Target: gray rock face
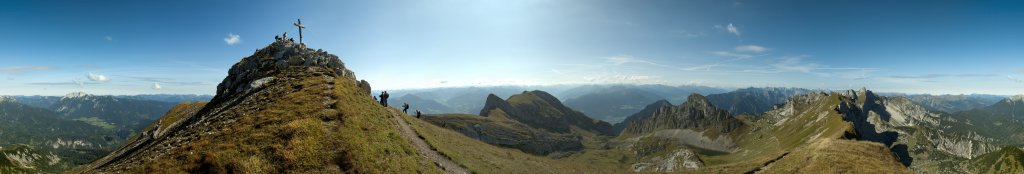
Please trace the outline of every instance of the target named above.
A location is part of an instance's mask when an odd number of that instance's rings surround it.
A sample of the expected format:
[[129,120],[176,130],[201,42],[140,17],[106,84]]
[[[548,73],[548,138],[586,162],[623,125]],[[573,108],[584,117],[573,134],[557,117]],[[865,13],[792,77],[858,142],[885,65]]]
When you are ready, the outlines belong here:
[[691,94],[686,102],[679,106],[663,106],[653,113],[646,119],[630,121],[622,133],[628,135],[637,135],[649,133],[662,129],[688,129],[703,130],[714,129],[723,133],[730,132],[743,125],[743,123],[737,119],[732,117],[727,111],[715,107],[701,95],[697,94]]
[[650,117],[662,107],[670,107],[673,105],[669,101],[665,100],[660,100],[646,106],[640,111],[626,118],[623,122],[617,123],[613,125],[613,131],[616,133],[620,133],[632,122],[646,119]]
[[[244,58],[230,69],[226,78],[217,86],[217,98],[221,98],[229,96],[234,93],[240,93],[249,90],[258,85],[251,85],[253,81],[267,77],[290,68],[322,67],[333,71],[331,75],[346,78],[356,82],[356,77],[352,71],[347,69],[338,56],[326,52],[322,50],[314,50],[288,40],[288,38],[278,40],[264,48],[257,50],[253,55]],[[368,83],[358,83],[366,85],[366,89],[369,89]]]
[[[955,119],[938,113],[928,111],[923,107],[914,103],[902,96],[890,97],[879,96],[868,90],[863,89],[855,92],[849,91],[844,95],[853,100],[841,102],[837,108],[837,112],[841,112],[846,120],[853,123],[859,139],[879,142],[890,146],[906,165],[914,165],[911,159],[928,157],[922,154],[932,151],[944,152],[951,155],[970,159],[979,155],[998,149],[998,147],[991,144],[992,139],[972,132],[963,133],[945,132],[943,129],[959,122]],[[932,159],[916,159],[920,160],[934,160]]]

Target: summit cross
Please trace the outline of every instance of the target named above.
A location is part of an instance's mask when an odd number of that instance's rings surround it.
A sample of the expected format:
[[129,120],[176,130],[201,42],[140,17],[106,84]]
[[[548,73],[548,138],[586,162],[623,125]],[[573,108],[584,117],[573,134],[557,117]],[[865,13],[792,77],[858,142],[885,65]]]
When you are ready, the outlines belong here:
[[293,25],[294,25],[299,29],[300,39],[300,45],[304,43],[303,42],[302,29],[306,28],[302,25],[301,20],[302,19],[298,19],[296,24],[295,22]]

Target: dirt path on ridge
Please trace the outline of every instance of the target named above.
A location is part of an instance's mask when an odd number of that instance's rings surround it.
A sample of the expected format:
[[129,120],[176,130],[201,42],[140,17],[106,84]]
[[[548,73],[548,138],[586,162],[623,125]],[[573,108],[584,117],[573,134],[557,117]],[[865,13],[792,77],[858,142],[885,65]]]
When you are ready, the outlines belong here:
[[419,153],[426,158],[432,161],[447,174],[470,174],[469,170],[462,167],[447,157],[442,155],[438,152],[415,132],[404,119],[400,118],[405,115],[394,110],[388,109],[398,123],[398,129],[400,136],[410,142]]

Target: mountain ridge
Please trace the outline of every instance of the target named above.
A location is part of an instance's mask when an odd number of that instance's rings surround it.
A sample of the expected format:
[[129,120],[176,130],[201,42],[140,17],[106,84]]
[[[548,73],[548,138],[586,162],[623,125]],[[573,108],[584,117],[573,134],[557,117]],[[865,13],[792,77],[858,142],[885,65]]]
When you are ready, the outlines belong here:
[[[320,50],[313,50],[285,39],[278,40],[235,64],[218,88],[218,95],[193,114],[186,112],[173,112],[168,114],[183,114],[171,124],[153,124],[143,135],[107,156],[74,172],[79,173],[111,172],[116,173],[279,173],[286,172],[313,173],[336,173],[347,172],[370,173],[437,173],[438,168],[419,155],[409,143],[397,135],[391,112],[371,99],[368,83],[355,80],[355,75],[344,67],[336,57]],[[373,160],[387,157],[387,161]]]

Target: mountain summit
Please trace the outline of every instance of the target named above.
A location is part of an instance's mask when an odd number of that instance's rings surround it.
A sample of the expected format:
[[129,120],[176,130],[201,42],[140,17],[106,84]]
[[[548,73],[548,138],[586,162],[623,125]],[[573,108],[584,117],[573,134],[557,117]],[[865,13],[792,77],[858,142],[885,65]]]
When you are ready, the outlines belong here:
[[335,56],[321,50],[309,49],[286,38],[278,38],[275,42],[240,61],[231,68],[228,75],[218,87],[216,96],[208,103],[182,103],[110,154],[76,171],[82,173],[377,173],[437,173],[438,169],[417,153],[408,141],[403,140],[396,129],[393,112],[374,102],[369,94],[369,85],[364,81],[356,81],[355,75]]
[[695,129],[699,130],[712,129],[722,132],[730,132],[741,126],[742,122],[734,118],[725,110],[717,108],[712,104],[703,96],[699,94],[691,94],[684,103],[678,106],[674,106],[662,101],[656,102],[645,109],[653,112],[636,115],[627,118],[628,122],[619,123],[623,128],[622,134],[636,135],[649,133],[663,129]]
[[511,96],[507,101],[500,98],[492,94],[487,97],[487,101],[480,114],[482,116],[489,116],[497,112],[501,112],[505,114],[510,118],[531,126],[558,133],[569,133],[572,127],[576,127],[585,130],[604,135],[613,135],[612,127],[609,123],[593,119],[580,112],[567,107],[561,103],[558,99],[546,92],[542,91],[524,91],[523,93]]
[[315,50],[296,43],[285,38],[278,38],[277,40],[265,48],[257,50],[253,55],[244,58],[230,69],[227,77],[217,86],[217,94],[213,100],[222,99],[257,88],[275,79],[273,75],[286,71],[298,69],[305,69],[309,71],[313,71],[318,68],[322,68],[317,75],[327,75],[344,78],[355,82],[355,74],[350,70],[346,69],[344,64],[336,55],[330,54],[322,50]]

